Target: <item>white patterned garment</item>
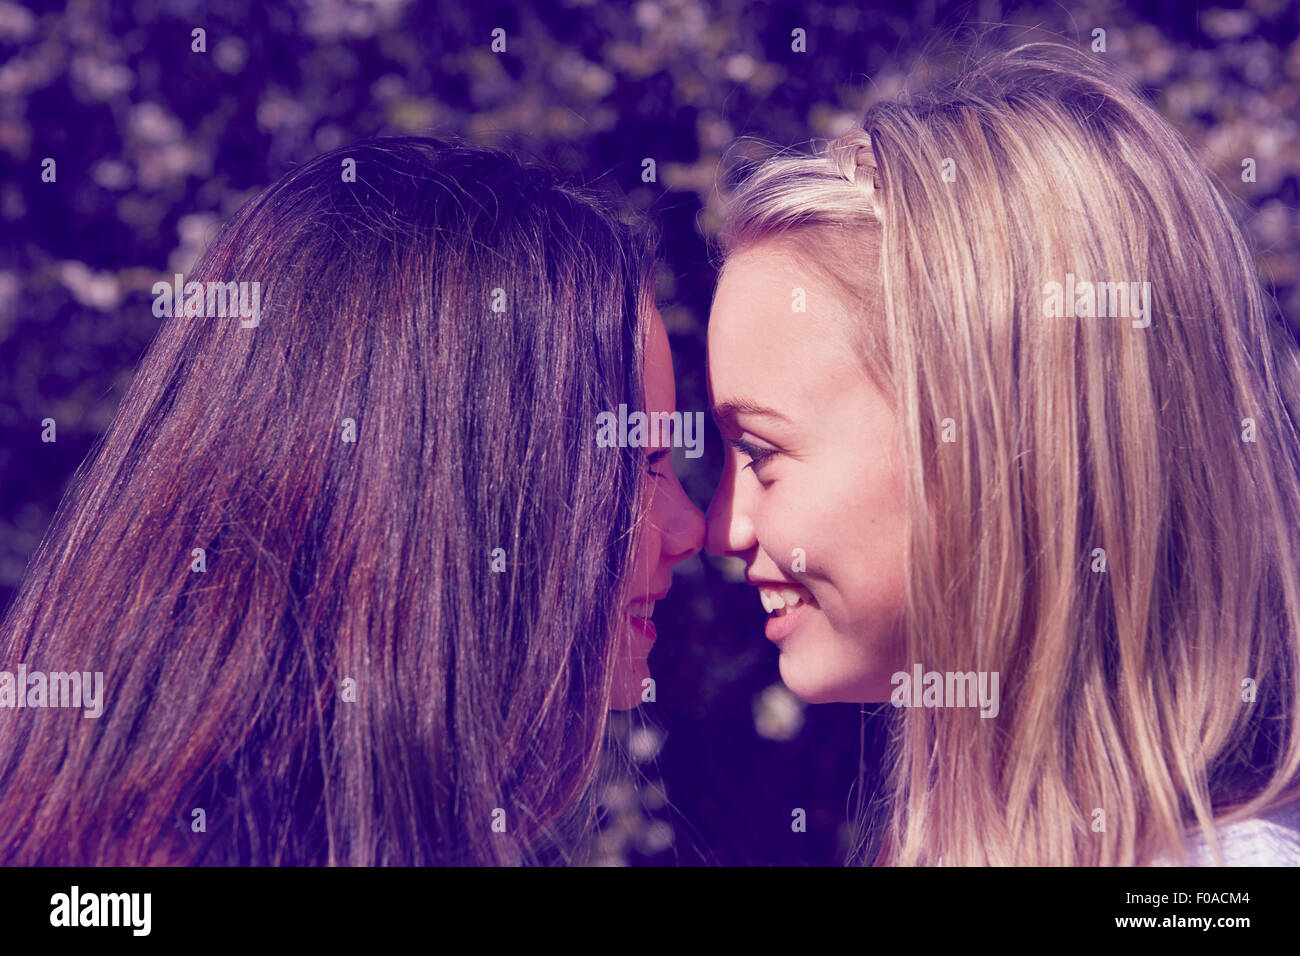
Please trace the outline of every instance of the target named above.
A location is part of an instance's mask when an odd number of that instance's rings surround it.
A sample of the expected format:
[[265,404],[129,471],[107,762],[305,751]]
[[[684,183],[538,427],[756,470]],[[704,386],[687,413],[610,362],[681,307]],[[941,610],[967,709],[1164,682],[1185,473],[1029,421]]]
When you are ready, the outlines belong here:
[[[1216,827],[1225,866],[1300,866],[1300,803],[1256,818]],[[1215,861],[1207,841],[1198,828],[1187,840],[1188,851],[1187,866],[1215,866]],[[1160,866],[1178,865],[1159,858],[1153,865]]]

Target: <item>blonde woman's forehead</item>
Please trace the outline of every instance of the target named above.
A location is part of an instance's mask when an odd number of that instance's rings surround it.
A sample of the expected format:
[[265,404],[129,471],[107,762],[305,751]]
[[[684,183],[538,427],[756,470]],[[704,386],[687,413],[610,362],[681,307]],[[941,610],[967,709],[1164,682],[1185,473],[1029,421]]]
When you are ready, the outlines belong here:
[[822,270],[810,268],[803,257],[788,240],[776,239],[746,247],[736,252],[726,263],[720,275],[714,297],[710,319],[712,325],[723,313],[738,312],[738,318],[752,317],[757,309],[783,324],[790,324],[791,331],[817,334],[825,322],[843,320],[849,310]]
[[795,240],[787,235],[777,234],[746,245],[730,254],[723,265],[723,273],[739,264],[758,264],[796,271],[801,271],[796,252],[797,246]]

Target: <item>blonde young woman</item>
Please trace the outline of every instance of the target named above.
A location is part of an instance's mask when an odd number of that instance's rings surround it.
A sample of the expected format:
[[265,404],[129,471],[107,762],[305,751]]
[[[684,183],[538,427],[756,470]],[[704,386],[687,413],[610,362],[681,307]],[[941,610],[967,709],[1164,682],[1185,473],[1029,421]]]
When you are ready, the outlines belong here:
[[1262,295],[1249,251],[1220,194],[1183,140],[1097,57],[1054,44],[1030,44],[982,61],[936,94],[872,108],[862,125],[813,157],[768,159],[732,196],[722,238],[725,260],[708,330],[710,394],[723,436],[734,447],[708,515],[708,549],[741,557],[765,604],[785,683],[806,701],[894,702],[886,808],[865,849],[880,864],[1100,865],[1300,862],[1300,432],[1300,361]]

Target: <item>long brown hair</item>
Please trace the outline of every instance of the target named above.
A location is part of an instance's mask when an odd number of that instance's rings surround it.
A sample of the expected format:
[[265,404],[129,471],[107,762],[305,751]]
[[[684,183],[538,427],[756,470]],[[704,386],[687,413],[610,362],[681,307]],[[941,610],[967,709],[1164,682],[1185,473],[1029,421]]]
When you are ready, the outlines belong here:
[[300,166],[248,203],[223,230],[187,281],[260,282],[261,318],[165,318],[106,435],[76,476],[0,629],[0,667],[104,672],[104,715],[32,707],[0,714],[0,859],[8,864],[469,864],[526,861],[563,846],[572,809],[589,790],[606,727],[621,584],[631,557],[644,466],[635,455],[596,447],[596,414],[641,400],[641,367],[654,239],[596,195],[495,151],[416,138],[391,138],[345,147]]

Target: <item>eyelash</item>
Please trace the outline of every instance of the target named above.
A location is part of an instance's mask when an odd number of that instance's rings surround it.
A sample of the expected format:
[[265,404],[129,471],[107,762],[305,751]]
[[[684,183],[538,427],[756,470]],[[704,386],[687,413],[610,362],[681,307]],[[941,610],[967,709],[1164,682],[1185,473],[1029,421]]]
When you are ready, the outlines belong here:
[[655,477],[666,477],[663,473],[655,471],[654,468],[657,464],[666,458],[670,453],[668,448],[648,455],[648,473]]
[[745,467],[756,472],[756,467],[768,458],[777,453],[775,449],[760,448],[740,439],[728,439],[729,443],[751,459]]

